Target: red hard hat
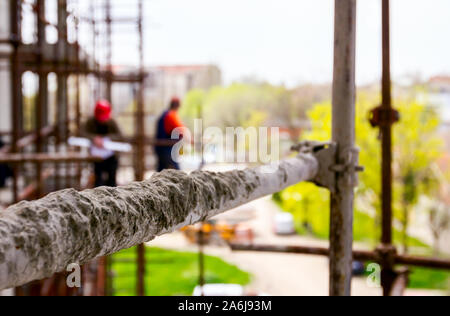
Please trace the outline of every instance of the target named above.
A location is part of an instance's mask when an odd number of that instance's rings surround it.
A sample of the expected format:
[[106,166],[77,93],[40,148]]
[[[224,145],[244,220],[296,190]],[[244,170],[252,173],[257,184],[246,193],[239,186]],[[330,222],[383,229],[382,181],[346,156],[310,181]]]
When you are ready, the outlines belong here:
[[110,103],[106,100],[101,100],[96,103],[95,110],[95,116],[96,120],[103,123],[103,122],[107,122],[111,117],[112,108]]

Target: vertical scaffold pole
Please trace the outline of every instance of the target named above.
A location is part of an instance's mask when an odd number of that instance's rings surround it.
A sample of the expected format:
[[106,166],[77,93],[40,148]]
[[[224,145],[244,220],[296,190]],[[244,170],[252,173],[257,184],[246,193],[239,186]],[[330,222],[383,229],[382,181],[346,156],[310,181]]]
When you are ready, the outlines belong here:
[[330,296],[349,296],[351,292],[353,225],[353,210],[355,169],[351,167],[355,141],[355,53],[356,31],[356,0],[335,0],[335,28],[334,51],[333,104],[333,117],[332,128],[333,140],[337,145],[337,165],[343,166],[342,170],[337,172],[336,183],[336,188],[331,195],[330,248]]
[[381,278],[384,296],[389,296],[393,285],[397,275],[394,270],[392,260],[389,260],[389,256],[395,253],[397,249],[392,245],[393,241],[392,222],[393,217],[392,204],[392,182],[393,178],[392,169],[392,161],[393,157],[392,150],[392,126],[394,122],[395,112],[392,105],[391,79],[390,44],[390,0],[382,0],[382,103],[381,108],[383,112],[389,115],[383,115],[380,125],[382,148],[382,235],[381,242],[382,244],[380,248],[386,256],[383,260]]
[[[21,135],[22,107],[22,72],[19,59],[19,48],[21,44],[21,24],[22,8],[21,3],[17,0],[10,0],[10,39],[12,46],[11,63],[10,61],[11,69],[11,90],[12,100],[11,104],[12,108],[11,110],[12,118],[12,152],[16,154],[19,150],[18,145],[18,141]],[[19,202],[19,178],[19,166],[13,166],[13,200],[15,203]]]
[[106,59],[107,63],[106,78],[106,97],[113,105],[112,94],[112,81],[113,77],[112,60],[112,21],[111,4],[111,0],[107,0],[105,4],[106,28],[106,32],[107,54]]
[[[139,15],[138,22],[139,44],[139,57],[140,79],[136,97],[137,97],[136,121],[137,125],[137,167],[136,177],[138,181],[143,181],[145,177],[145,120],[144,89],[144,56],[143,11],[143,0],[138,0],[138,9]],[[145,245],[141,244],[137,246],[137,296],[145,296],[146,290],[145,280],[146,272],[146,254]]]
[[[35,115],[36,144],[35,151],[37,153],[41,153],[44,151],[43,140],[41,135],[41,131],[44,126],[44,113],[46,116],[46,111],[43,109],[47,108],[47,75],[42,69],[43,61],[43,52],[46,40],[46,36],[45,31],[46,27],[45,22],[45,11],[46,9],[44,0],[39,0],[36,2],[37,10],[37,31],[38,61],[39,90],[36,102]],[[41,198],[44,193],[42,175],[42,163],[38,162],[36,164],[36,169],[37,197]]]

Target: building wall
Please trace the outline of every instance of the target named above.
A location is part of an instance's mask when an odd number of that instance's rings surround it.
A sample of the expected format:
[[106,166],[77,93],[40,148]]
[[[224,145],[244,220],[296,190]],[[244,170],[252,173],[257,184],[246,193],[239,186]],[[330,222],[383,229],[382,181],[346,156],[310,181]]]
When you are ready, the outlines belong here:
[[170,101],[171,98],[175,96],[181,99],[183,99],[190,90],[195,89],[209,90],[211,87],[222,85],[222,77],[221,70],[215,65],[186,65],[182,66],[162,66],[154,67],[148,70],[150,75],[146,87],[146,98],[151,100],[152,105],[158,104],[161,109],[156,109],[157,112],[165,108]]
[[450,123],[450,76],[436,76],[431,78],[428,84],[430,92],[423,98],[428,101],[435,106],[446,129],[448,130]]
[[[11,101],[10,80],[9,61],[6,59],[0,59],[0,132],[5,132],[11,130]],[[0,39],[4,40],[9,38],[10,33],[9,16],[9,1],[2,0],[0,3]],[[0,44],[0,53],[5,53],[10,52],[10,46],[7,44]]]
[[0,132],[9,132],[11,129],[11,101],[10,80],[10,72],[4,69],[8,67],[9,63],[2,60],[0,60],[0,103]]
[[1,1],[0,2],[0,38],[4,39],[8,37],[9,35],[9,1],[3,0]]

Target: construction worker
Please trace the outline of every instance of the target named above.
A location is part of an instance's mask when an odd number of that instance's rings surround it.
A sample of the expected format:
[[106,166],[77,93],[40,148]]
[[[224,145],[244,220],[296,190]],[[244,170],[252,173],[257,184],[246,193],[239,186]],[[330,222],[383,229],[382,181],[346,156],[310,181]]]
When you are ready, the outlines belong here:
[[181,102],[178,98],[174,97],[170,103],[169,109],[162,114],[157,123],[157,129],[156,134],[157,144],[155,147],[155,152],[157,156],[158,160],[158,164],[157,171],[159,172],[166,169],[174,169],[179,170],[180,168],[178,163],[173,159],[172,155],[172,151],[173,147],[179,140],[172,140],[172,133],[175,129],[180,128],[184,128],[183,124],[179,117],[178,112],[181,106]]
[[102,158],[102,161],[94,163],[95,175],[95,187],[103,186],[116,187],[116,176],[119,163],[118,157],[114,152],[105,148],[105,140],[117,141],[121,139],[121,133],[119,127],[113,118],[112,120],[112,108],[110,103],[105,100],[101,100],[96,103],[94,117],[90,118],[84,125],[83,132],[83,136],[90,139],[92,141],[91,154]]

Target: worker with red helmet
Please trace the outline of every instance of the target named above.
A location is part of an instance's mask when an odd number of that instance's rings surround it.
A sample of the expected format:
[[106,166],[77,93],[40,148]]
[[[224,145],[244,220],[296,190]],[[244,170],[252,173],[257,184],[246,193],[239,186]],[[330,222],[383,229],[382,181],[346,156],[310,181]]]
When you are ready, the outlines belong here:
[[180,168],[178,163],[173,159],[172,154],[172,150],[174,146],[178,140],[172,140],[172,133],[175,129],[180,128],[184,128],[184,125],[179,117],[178,112],[181,106],[180,98],[174,97],[170,103],[169,109],[164,112],[159,119],[157,124],[157,128],[156,135],[157,143],[155,147],[155,152],[157,156],[158,160],[158,164],[157,171],[159,172],[166,169],[174,169],[179,170]]
[[87,120],[83,128],[83,136],[90,139],[92,141],[91,154],[101,157],[102,161],[94,163],[95,175],[95,187],[103,186],[116,187],[116,176],[119,163],[117,155],[112,151],[105,148],[104,144],[106,140],[117,141],[121,139],[121,133],[116,121],[112,117],[112,108],[110,103],[106,100],[101,100],[96,103],[94,114],[94,116]]

